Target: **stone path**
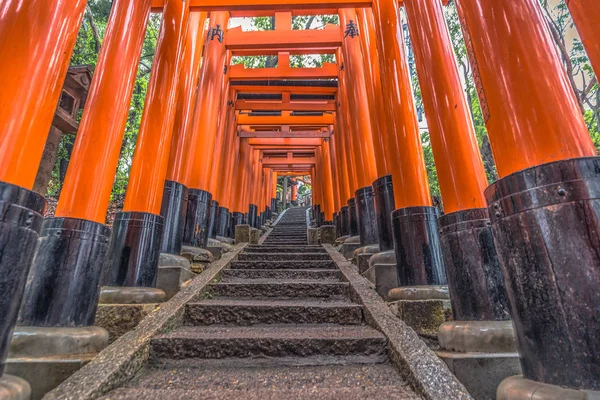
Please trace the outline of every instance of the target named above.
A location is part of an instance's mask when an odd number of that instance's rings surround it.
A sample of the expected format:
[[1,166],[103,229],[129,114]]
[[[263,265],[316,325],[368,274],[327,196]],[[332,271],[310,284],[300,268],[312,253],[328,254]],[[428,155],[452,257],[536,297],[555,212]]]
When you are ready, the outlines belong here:
[[305,208],[293,208],[285,214],[262,245],[248,246],[228,270],[223,271],[221,281],[211,284],[208,295],[187,304],[182,327],[152,339],[150,365],[141,371],[134,380],[106,395],[104,399],[293,399],[420,399],[388,362],[386,337],[364,323],[362,306],[349,301],[349,284],[340,280],[340,271],[322,246],[307,246]]

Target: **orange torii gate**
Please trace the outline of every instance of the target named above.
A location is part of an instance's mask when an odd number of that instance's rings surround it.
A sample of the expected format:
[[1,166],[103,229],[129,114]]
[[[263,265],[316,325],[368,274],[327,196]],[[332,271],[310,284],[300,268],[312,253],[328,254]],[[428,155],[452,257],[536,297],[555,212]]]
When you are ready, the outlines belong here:
[[[43,220],[46,200],[31,190],[86,4],[86,0],[4,0],[0,6],[0,240],[0,286],[6,289],[0,295],[0,355],[5,355],[14,323],[32,327],[92,326],[101,284],[154,289],[160,252],[179,255],[183,244],[204,248],[210,238],[231,236],[238,224],[260,228],[276,208],[277,176],[310,175],[313,188],[313,213],[318,225],[334,224],[347,252],[371,254],[372,265],[394,260],[398,286],[422,290],[448,283],[456,322],[445,326],[450,335],[461,335],[460,321],[477,321],[492,329],[513,318],[524,378],[505,381],[500,390],[508,394],[515,385],[535,392],[535,382],[575,389],[600,390],[599,327],[597,323],[599,270],[600,217],[597,210],[600,163],[537,0],[455,0],[500,181],[488,185],[441,0],[114,0],[70,163],[54,217]],[[105,220],[147,22],[151,11],[164,13],[124,205],[110,230]],[[400,6],[405,9],[445,213],[442,217],[431,198],[399,14]],[[600,70],[600,7],[597,0],[571,0],[567,3],[595,71]],[[229,19],[242,16],[274,16],[275,30],[244,33],[240,28],[228,29]],[[292,30],[292,16],[338,14],[341,23],[318,30]],[[336,62],[316,68],[292,68],[290,55],[334,54]],[[232,56],[278,56],[277,68],[249,68],[231,64]]]

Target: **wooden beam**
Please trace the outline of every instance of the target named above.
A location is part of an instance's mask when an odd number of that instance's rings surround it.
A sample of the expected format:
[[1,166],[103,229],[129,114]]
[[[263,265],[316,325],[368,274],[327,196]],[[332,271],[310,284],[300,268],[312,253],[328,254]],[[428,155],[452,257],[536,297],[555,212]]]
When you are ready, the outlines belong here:
[[289,52],[290,55],[312,55],[316,54],[320,55],[325,54],[335,54],[339,47],[306,47],[304,48],[293,48],[285,49],[287,48],[277,49],[267,49],[263,48],[249,49],[240,49],[231,51],[232,56],[257,56],[278,55],[279,51],[284,51]]
[[229,75],[229,79],[242,80],[271,79],[334,79],[338,77],[338,69],[336,65],[331,63],[324,63],[322,68],[292,68],[288,66],[281,66],[274,68],[247,68],[242,64],[238,64],[230,66]]
[[332,114],[324,114],[321,116],[250,116],[247,114],[239,114],[237,117],[237,125],[263,125],[278,126],[282,125],[299,126],[307,125],[316,126],[322,126],[333,125],[335,119]]
[[336,106],[334,101],[308,102],[284,102],[270,101],[237,100],[234,107],[238,110],[269,111],[320,111],[324,112],[329,111],[336,111]]
[[250,138],[248,143],[253,146],[256,145],[279,146],[319,146],[323,143],[321,138]]
[[239,93],[276,93],[289,92],[292,94],[316,94],[329,95],[337,93],[338,87],[308,86],[288,86],[248,85],[243,83],[243,81],[230,81],[231,87]]
[[[277,11],[289,11],[296,15],[336,14],[338,8],[358,8],[371,7],[373,1],[367,0],[328,0],[326,1],[316,0],[211,0],[188,0],[191,11],[230,11],[234,17],[243,16],[268,16],[273,15]],[[152,0],[152,12],[162,12],[164,6],[165,0]],[[259,15],[249,14],[243,12],[255,12],[262,10],[267,10]],[[309,11],[311,13],[303,14],[303,10]]]
[[260,131],[256,132],[248,131],[240,131],[237,135],[241,138],[327,138],[331,136],[331,131]]
[[308,166],[316,164],[316,159],[313,157],[284,158],[279,158],[263,157],[262,160],[263,167],[282,166],[294,166],[294,168],[298,168],[300,166]]
[[244,32],[241,27],[238,27],[227,30],[225,37],[225,43],[228,50],[253,49],[276,49],[279,51],[288,51],[295,48],[330,47],[337,47],[341,46],[342,40],[342,33],[339,26],[328,24],[325,29],[319,30],[280,30],[248,31]]

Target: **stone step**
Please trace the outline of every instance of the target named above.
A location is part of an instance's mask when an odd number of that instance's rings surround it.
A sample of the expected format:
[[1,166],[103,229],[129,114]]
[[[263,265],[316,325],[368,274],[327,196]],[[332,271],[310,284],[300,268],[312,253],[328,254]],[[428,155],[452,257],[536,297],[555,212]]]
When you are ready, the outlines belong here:
[[120,388],[101,398],[107,400],[160,400],[167,399],[190,400],[229,400],[233,399],[256,400],[280,400],[284,399],[305,400],[313,400],[317,399],[328,400],[369,399],[404,400],[413,400],[422,399],[408,387],[404,388],[395,386],[381,386],[377,387],[339,388],[331,389],[327,388],[275,389],[255,389],[251,390],[219,389],[210,390],[204,389],[157,389],[135,388]]
[[314,246],[310,245],[304,246],[299,246],[291,248],[288,246],[264,245],[260,246],[249,246],[244,249],[244,253],[283,253],[287,252],[300,253],[327,253],[326,249],[321,246]]
[[349,325],[363,323],[362,306],[346,301],[292,300],[237,299],[223,299],[217,298],[187,304],[184,316],[184,324],[197,326],[214,325],[245,325],[268,324],[313,324],[324,323]]
[[246,297],[307,298],[311,297],[324,298],[339,296],[348,296],[349,283],[345,282],[325,281],[320,280],[299,282],[291,280],[287,281],[272,279],[266,279],[235,283],[219,283],[211,284],[208,291],[215,296],[238,297]]
[[333,269],[227,269],[222,272],[222,282],[228,282],[234,279],[288,279],[286,280],[297,279],[326,280],[338,280],[342,277],[340,271]]
[[243,261],[297,261],[320,260],[329,260],[332,258],[326,253],[293,253],[289,252],[287,253],[272,253],[262,254],[242,253],[238,255],[238,260]]
[[232,270],[235,269],[298,269],[302,270],[309,269],[333,269],[338,270],[333,260],[303,260],[278,261],[259,260],[239,261],[233,261],[230,267]]
[[276,246],[285,246],[283,247],[299,246],[308,245],[308,241],[306,239],[298,240],[284,239],[286,240],[275,239],[271,239],[273,240],[266,240],[263,245]]
[[385,336],[371,327],[358,325],[328,325],[289,324],[285,325],[181,327],[172,332],[154,337],[151,341],[151,362],[157,364],[164,360],[187,359],[259,358],[274,357],[343,356],[359,355],[364,356],[381,356],[387,353]]
[[[359,399],[418,399],[407,384],[399,375],[392,366],[386,363],[364,364],[313,366],[284,366],[272,365],[253,367],[229,365],[169,368],[168,370],[148,368],[142,371],[135,380],[125,387],[112,392],[106,398],[116,399],[125,398],[149,400],[154,399],[272,399]],[[143,392],[148,397],[141,397]],[[195,397],[186,397],[191,394]]]

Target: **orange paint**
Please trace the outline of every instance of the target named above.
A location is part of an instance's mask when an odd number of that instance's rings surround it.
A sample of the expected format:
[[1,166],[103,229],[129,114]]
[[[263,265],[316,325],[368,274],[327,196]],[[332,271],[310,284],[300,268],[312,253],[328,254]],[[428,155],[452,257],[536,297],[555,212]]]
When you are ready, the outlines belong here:
[[224,139],[221,151],[221,159],[218,171],[215,177],[215,194],[221,203],[223,207],[230,208],[232,199],[229,189],[231,185],[233,170],[234,157],[237,157],[237,150],[233,151],[236,146],[235,142],[237,138],[235,133],[236,129],[235,122],[235,110],[231,107],[226,107],[224,133]]
[[278,172],[276,171],[272,171],[272,181],[271,198],[276,198],[277,196],[277,186]]
[[[356,170],[358,188],[369,186],[377,179],[378,175],[372,136],[370,108],[366,92],[367,92],[363,59],[359,38],[348,35],[344,38],[342,48],[344,63],[344,71],[341,75],[345,75],[344,84],[349,104],[349,117],[353,125],[352,134],[353,146],[349,148],[353,151]],[[356,9],[341,9],[339,13],[342,34],[351,22],[356,23],[357,19]]]
[[340,169],[337,163],[337,158],[335,145],[335,141],[333,137],[328,138],[328,143],[330,155],[330,163],[332,182],[332,187],[331,187],[333,198],[333,212],[337,212],[341,208],[340,191],[341,180],[340,175]]
[[[184,184],[190,188],[205,190],[209,190],[210,171],[214,153],[215,138],[217,134],[218,116],[223,93],[224,69],[226,62],[226,53],[224,43],[219,42],[218,37],[209,35],[205,45],[202,69],[192,126],[192,131],[189,142],[184,146],[193,151],[182,171]],[[218,24],[221,30],[225,30],[229,20],[229,12],[215,12],[210,15],[209,29],[216,29]]]
[[597,76],[600,76],[600,2],[597,0],[565,0],[574,22]]
[[329,25],[322,29],[299,30],[283,29],[270,30],[254,31],[243,31],[241,27],[229,29],[225,40],[227,48],[232,51],[250,49],[276,49],[279,51],[287,51],[297,48],[314,47],[335,47],[340,46],[342,39],[339,31],[335,25]]
[[229,82],[227,78],[223,80],[222,103],[218,111],[217,136],[216,134],[213,155],[213,159],[210,167],[209,168],[209,192],[212,193],[215,200],[222,201],[221,197],[218,196],[219,192],[219,188],[223,183],[223,176],[225,172],[225,168],[223,168],[222,163],[225,156],[224,152],[231,150],[225,147],[226,136],[227,134],[228,119],[235,115],[233,108],[228,106],[229,96],[228,98],[229,88]]
[[47,0],[5,0],[0,3],[0,181],[6,182],[29,189],[33,188],[39,165],[67,71],[70,59],[86,4],[86,0],[67,0],[63,1]]
[[595,150],[568,79],[537,0],[462,0],[457,3],[474,73],[480,83],[478,89],[483,115],[488,131],[496,165],[500,177],[540,164],[577,157],[596,156]]
[[55,213],[56,217],[76,218],[105,223],[110,196],[113,185],[135,80],[150,11],[150,0],[135,2],[124,0],[118,0],[113,3],[103,43],[93,77],[71,156],[67,172]]
[[382,100],[383,96],[382,94],[381,81],[375,34],[373,13],[371,9],[362,8],[356,10],[358,19],[357,23],[360,31],[359,36],[363,58],[363,66],[365,75],[366,93],[370,108],[370,112],[372,131],[372,138],[378,177],[389,174],[389,169],[387,165],[383,132],[387,131],[385,107]]
[[198,91],[197,83],[200,72],[203,46],[206,36],[205,24],[207,16],[206,12],[194,12],[190,14],[183,57],[178,85],[177,103],[167,176],[167,180],[181,182],[183,177],[181,176],[183,167],[191,150],[184,146],[192,133],[191,128],[193,113]]
[[404,0],[412,42],[414,45],[415,59],[432,146],[444,208],[447,213],[474,208],[485,208],[487,204],[483,192],[487,186],[487,180],[481,157],[473,124],[454,55],[452,43],[440,0]]
[[331,162],[331,158],[330,145],[329,141],[324,140],[323,146],[320,149],[322,164],[322,177],[323,181],[322,188],[324,206],[322,210],[325,214],[325,220],[329,221],[333,221],[334,205],[334,195]]
[[164,183],[167,171],[173,128],[177,95],[177,86],[189,14],[188,5],[178,0],[168,0],[165,6],[156,52],[150,77],[146,99],[131,169],[129,182],[123,208],[124,212],[134,211],[160,214]]
[[397,2],[393,0],[375,0],[373,4],[378,50],[379,64],[381,72],[385,110],[387,114],[387,130],[383,132],[389,170],[391,174],[394,187],[395,203],[396,208],[402,208],[414,206],[432,206],[425,166],[411,84],[410,75],[406,58],[402,28],[399,22],[399,12]]
[[238,139],[239,145],[239,152],[235,160],[234,167],[234,171],[232,190],[233,209],[232,212],[244,212],[245,208],[243,207],[245,188],[245,159],[250,148],[248,144],[248,139]]

